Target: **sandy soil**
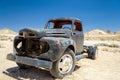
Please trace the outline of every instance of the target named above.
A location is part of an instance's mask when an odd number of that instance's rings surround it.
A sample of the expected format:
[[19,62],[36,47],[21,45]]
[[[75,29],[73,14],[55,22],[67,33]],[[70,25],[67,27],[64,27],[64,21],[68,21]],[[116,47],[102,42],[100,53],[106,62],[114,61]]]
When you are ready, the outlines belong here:
[[[77,62],[76,65],[75,71],[70,75],[65,77],[65,78],[61,79],[64,80],[120,80],[120,53],[118,52],[113,52],[115,53],[111,52],[103,51],[99,50],[98,53],[99,53],[99,57],[95,60],[87,59],[88,58],[84,59],[83,59]],[[8,41],[9,42],[3,42],[1,43],[6,43],[6,48],[0,48],[0,80],[62,80],[60,79],[56,79],[50,75],[49,71],[48,71],[41,69],[32,68],[24,70],[18,68],[18,67],[15,63],[15,62],[10,61],[6,59],[6,55],[11,52],[12,52],[12,42]]]

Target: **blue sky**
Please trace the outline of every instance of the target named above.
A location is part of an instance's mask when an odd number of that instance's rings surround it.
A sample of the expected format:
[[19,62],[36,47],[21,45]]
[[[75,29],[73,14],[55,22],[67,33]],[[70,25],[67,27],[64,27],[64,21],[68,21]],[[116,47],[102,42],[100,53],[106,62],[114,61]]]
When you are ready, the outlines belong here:
[[100,29],[104,30],[108,29],[112,31],[115,31],[120,30],[120,0],[0,0],[0,29],[7,27],[13,30],[17,31],[23,28],[28,27],[39,28],[44,27],[44,26],[48,19],[59,17],[75,17],[79,18],[82,22],[83,23],[84,31],[89,31],[95,29]]

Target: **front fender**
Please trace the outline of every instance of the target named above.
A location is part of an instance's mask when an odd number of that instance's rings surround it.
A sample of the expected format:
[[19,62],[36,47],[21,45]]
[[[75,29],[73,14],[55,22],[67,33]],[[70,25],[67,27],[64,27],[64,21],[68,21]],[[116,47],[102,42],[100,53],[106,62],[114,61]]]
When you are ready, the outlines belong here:
[[40,55],[39,56],[38,58],[42,59],[46,59],[54,62],[55,61],[56,61],[61,57],[64,52],[68,47],[69,45],[73,45],[74,47],[75,44],[73,40],[68,39],[64,38],[59,38],[49,37],[45,37],[41,39],[41,41],[45,41],[49,44],[50,48],[51,49],[47,50],[49,51]]

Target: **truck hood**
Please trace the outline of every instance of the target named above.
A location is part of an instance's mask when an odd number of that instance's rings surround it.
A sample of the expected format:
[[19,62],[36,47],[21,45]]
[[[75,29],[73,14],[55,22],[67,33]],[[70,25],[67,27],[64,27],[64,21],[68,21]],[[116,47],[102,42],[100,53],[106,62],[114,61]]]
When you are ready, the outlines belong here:
[[19,31],[19,35],[22,36],[31,37],[29,36],[41,38],[42,37],[59,37],[70,38],[71,34],[72,34],[70,30],[68,29],[38,29],[30,28],[27,28],[23,29]]

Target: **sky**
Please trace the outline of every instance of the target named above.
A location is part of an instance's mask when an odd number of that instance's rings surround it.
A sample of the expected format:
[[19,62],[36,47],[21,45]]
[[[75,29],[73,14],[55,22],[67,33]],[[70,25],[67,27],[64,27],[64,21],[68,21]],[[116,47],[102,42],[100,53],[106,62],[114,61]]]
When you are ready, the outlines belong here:
[[20,29],[28,27],[37,28],[43,28],[48,20],[52,18],[69,17],[75,17],[80,19],[83,25],[84,32],[96,29],[108,30],[115,31],[120,30],[120,0],[0,0],[0,29],[8,27],[6,28],[8,28],[15,31],[19,31]]

